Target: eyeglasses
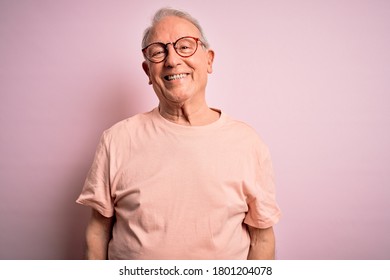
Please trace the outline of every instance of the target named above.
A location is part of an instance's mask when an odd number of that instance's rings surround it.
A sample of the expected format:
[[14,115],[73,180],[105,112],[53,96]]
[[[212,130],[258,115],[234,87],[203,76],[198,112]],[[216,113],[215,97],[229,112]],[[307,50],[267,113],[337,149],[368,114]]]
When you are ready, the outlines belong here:
[[197,50],[198,46],[198,42],[203,42],[198,38],[187,36],[178,39],[174,43],[170,42],[165,44],[160,42],[156,42],[149,45],[142,49],[142,51],[146,59],[153,63],[159,63],[165,60],[168,54],[168,44],[172,44],[177,54],[182,57],[186,58],[192,56]]

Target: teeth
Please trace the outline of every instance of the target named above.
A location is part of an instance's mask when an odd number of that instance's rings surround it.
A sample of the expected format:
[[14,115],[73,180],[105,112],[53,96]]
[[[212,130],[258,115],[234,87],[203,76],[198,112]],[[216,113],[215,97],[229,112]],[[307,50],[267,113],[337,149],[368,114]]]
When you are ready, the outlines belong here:
[[171,81],[172,80],[182,79],[183,78],[187,76],[187,74],[178,74],[174,75],[171,75],[167,76],[167,80]]

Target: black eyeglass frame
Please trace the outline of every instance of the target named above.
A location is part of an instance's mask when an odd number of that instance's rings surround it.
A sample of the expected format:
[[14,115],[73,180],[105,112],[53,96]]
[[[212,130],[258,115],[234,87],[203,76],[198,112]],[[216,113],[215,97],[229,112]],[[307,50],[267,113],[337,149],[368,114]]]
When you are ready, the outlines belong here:
[[[204,44],[199,38],[191,36],[185,36],[178,39],[174,42],[163,43],[161,42],[155,42],[148,45],[142,49],[143,54],[146,59],[153,63],[160,63],[164,61],[167,58],[168,54],[168,45],[172,44],[172,45],[174,48],[176,53],[181,57],[186,58],[190,57],[195,54],[198,48],[198,42],[202,43],[204,46]],[[189,55],[183,55],[179,53],[178,52],[175,46],[176,46],[176,43],[182,39],[186,39],[184,38],[190,38],[195,40],[196,42],[196,47],[193,53]],[[146,54],[146,50],[151,46],[154,45],[157,44],[163,47],[165,51],[165,55],[163,59],[158,61],[151,60]]]

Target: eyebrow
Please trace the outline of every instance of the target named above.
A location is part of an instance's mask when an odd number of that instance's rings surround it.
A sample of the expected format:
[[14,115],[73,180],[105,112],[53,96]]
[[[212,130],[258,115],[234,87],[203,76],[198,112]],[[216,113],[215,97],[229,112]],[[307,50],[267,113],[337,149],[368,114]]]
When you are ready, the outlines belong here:
[[166,43],[165,43],[161,41],[152,41],[151,43],[147,43],[144,48],[152,44],[156,43],[160,43],[165,45],[170,43],[174,43],[178,40],[185,37],[190,37],[197,38],[202,42],[203,42],[200,35],[184,35],[177,37],[174,41],[170,41]]

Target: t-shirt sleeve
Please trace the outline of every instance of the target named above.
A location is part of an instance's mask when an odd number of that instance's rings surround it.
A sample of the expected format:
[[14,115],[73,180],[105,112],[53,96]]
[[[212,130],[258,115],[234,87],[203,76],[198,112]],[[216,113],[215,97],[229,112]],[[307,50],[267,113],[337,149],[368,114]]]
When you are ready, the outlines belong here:
[[109,152],[107,140],[107,133],[105,132],[102,136],[96,150],[95,157],[86,179],[81,193],[76,202],[83,205],[92,207],[105,217],[112,217],[114,212],[113,200],[111,196],[110,177],[110,171]]
[[278,222],[281,215],[281,212],[275,198],[275,188],[273,167],[269,151],[267,147],[263,145],[256,146],[256,158],[255,181],[249,189],[248,202],[248,211],[244,220],[244,223],[256,228],[267,228],[272,226]]

